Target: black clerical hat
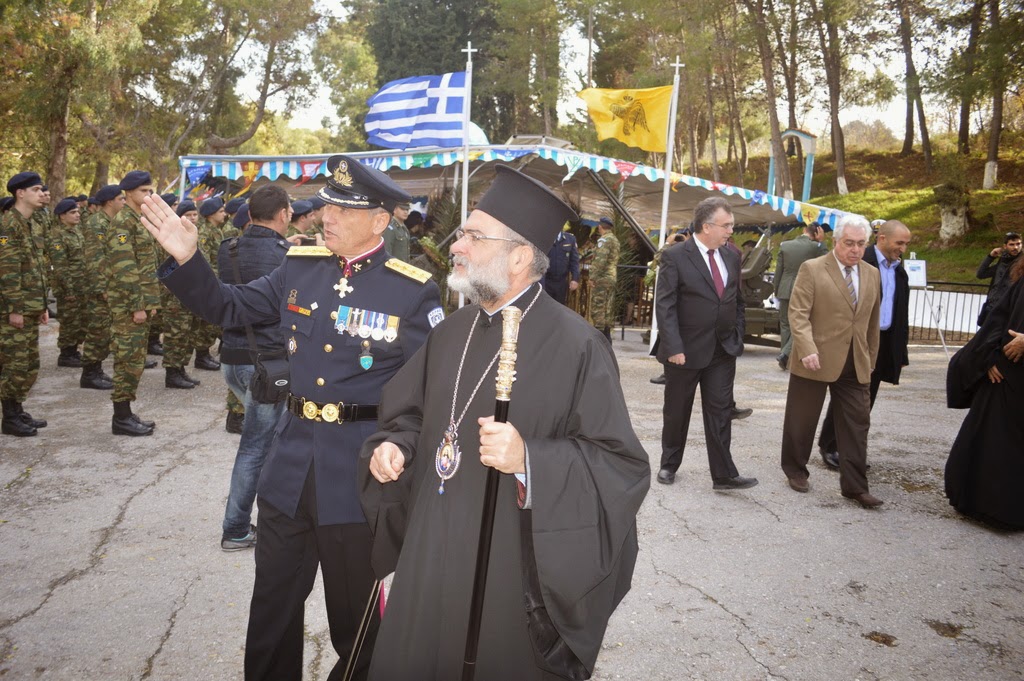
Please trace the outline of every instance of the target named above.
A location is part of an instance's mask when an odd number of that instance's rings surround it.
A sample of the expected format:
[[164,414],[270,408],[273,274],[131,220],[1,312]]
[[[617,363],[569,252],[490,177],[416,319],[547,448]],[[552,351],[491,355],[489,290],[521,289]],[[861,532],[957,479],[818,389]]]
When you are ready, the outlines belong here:
[[328,158],[328,183],[315,194],[327,203],[350,208],[365,209],[380,207],[392,213],[396,204],[410,201],[411,197],[384,173],[376,169],[363,165],[353,158],[341,154]]
[[565,222],[577,222],[578,217],[574,210],[542,183],[508,166],[498,166],[495,179],[487,191],[479,201],[476,208],[501,222],[546,254]]

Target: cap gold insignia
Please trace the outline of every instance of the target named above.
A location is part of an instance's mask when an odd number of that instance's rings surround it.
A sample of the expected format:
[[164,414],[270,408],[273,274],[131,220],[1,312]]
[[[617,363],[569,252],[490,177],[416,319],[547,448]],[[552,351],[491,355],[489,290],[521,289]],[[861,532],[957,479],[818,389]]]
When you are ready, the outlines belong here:
[[348,171],[347,161],[341,161],[335,169],[333,173],[333,178],[335,182],[344,187],[351,187],[353,184],[353,180],[351,175]]

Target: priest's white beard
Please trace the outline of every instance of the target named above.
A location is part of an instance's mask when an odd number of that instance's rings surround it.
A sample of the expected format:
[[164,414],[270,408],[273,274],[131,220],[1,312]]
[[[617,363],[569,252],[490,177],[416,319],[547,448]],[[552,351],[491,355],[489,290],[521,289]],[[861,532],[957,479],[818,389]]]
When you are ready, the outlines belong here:
[[510,282],[508,272],[508,252],[502,250],[487,261],[475,266],[471,265],[465,256],[453,256],[453,263],[464,267],[464,272],[460,273],[454,270],[448,275],[447,281],[449,288],[478,303],[487,303],[499,300],[510,288]]

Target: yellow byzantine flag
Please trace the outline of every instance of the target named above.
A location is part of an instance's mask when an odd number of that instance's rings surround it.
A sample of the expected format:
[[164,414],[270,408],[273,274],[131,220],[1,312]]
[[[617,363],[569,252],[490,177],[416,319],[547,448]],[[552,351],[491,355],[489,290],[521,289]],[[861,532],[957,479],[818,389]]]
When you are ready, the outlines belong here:
[[577,95],[587,103],[589,114],[595,125],[599,140],[615,138],[630,146],[653,152],[666,152],[672,85],[654,88],[621,90],[589,88],[580,91]]

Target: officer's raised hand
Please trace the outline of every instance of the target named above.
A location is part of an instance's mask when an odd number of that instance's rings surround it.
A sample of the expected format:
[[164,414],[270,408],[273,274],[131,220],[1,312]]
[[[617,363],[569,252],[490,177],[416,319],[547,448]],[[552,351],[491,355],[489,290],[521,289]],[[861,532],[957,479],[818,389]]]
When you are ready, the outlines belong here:
[[175,258],[179,265],[183,264],[189,260],[197,250],[198,236],[196,227],[188,219],[178,216],[157,194],[152,194],[144,199],[142,206],[142,222],[148,230],[169,255]]

